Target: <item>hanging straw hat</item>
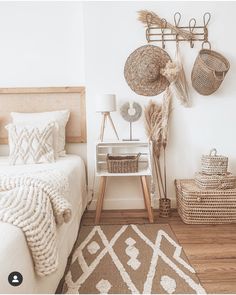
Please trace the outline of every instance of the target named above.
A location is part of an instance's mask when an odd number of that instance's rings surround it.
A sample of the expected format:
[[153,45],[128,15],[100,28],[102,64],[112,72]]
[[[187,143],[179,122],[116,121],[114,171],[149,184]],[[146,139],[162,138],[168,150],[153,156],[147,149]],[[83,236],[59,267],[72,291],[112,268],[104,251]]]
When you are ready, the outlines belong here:
[[130,54],[126,62],[124,70],[124,75],[127,82],[131,89],[135,92],[140,95],[149,96],[154,96],[159,94],[164,91],[169,84],[168,80],[160,74],[160,69],[165,67],[166,63],[171,60],[171,59],[167,52],[157,46],[149,45],[144,46],[140,47]]

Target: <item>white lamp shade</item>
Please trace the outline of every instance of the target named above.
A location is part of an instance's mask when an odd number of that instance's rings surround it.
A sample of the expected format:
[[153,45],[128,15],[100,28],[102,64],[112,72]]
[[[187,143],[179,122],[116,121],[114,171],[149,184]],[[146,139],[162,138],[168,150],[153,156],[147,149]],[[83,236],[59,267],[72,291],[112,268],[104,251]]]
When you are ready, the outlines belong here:
[[96,112],[111,112],[116,111],[116,95],[114,94],[104,94],[97,97],[96,104]]

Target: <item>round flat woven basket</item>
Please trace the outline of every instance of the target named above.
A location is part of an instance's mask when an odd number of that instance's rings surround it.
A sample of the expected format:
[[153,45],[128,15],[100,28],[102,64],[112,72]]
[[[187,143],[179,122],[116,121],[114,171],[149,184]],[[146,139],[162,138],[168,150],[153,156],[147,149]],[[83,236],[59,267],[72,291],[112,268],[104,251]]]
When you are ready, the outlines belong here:
[[193,67],[191,76],[192,84],[195,90],[200,94],[205,95],[209,95],[215,92],[220,86],[225,77],[225,76],[228,71],[230,67],[230,63],[224,56],[217,52],[212,50],[211,49],[201,49],[196,59]]

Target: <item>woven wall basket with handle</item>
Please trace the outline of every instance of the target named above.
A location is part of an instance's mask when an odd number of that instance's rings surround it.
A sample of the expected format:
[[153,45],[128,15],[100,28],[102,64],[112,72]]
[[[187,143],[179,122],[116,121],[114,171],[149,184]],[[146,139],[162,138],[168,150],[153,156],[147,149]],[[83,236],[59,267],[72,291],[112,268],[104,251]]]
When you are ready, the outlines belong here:
[[200,94],[205,95],[209,95],[215,92],[220,86],[225,77],[225,76],[228,71],[230,67],[230,63],[224,56],[219,53],[215,51],[211,50],[210,43],[208,42],[203,42],[209,44],[209,49],[202,48],[199,53],[196,59],[193,67],[191,76],[192,84],[195,90]]

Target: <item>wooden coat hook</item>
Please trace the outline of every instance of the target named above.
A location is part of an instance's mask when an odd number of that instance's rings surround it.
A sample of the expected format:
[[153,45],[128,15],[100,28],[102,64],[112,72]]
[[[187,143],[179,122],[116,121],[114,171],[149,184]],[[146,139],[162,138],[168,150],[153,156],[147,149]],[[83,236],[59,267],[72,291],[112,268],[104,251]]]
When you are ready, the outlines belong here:
[[174,23],[173,25],[167,22],[167,19],[161,18],[153,12],[141,11],[139,19],[145,23],[146,19],[146,38],[148,43],[153,42],[161,42],[162,48],[166,48],[166,43],[171,41],[177,42],[186,41],[190,43],[190,47],[193,48],[195,42],[199,41],[204,42],[208,41],[208,29],[207,27],[209,23],[211,18],[211,14],[207,11],[203,16],[203,25],[197,25],[197,22],[195,18],[191,18],[187,26],[180,26],[180,22],[182,17],[180,12],[176,12],[174,15]]
[[[196,26],[196,20],[195,18],[191,18],[189,22],[189,30],[192,36],[193,34],[194,36],[194,30]],[[190,41],[190,47],[193,48],[194,46],[193,38],[191,38]]]

